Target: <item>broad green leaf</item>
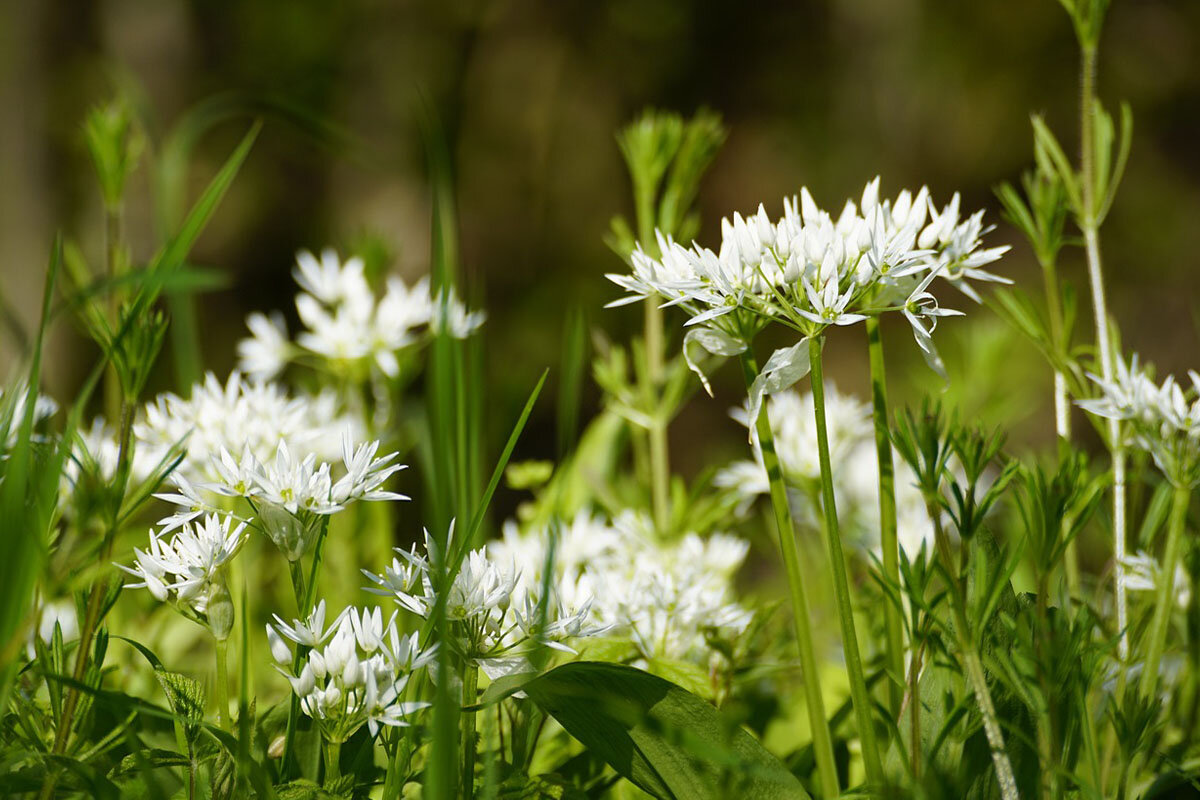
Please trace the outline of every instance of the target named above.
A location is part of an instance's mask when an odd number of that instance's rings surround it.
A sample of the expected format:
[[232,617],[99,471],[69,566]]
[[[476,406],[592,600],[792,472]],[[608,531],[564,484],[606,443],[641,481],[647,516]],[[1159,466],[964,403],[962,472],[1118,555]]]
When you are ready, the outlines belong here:
[[685,800],[708,798],[808,798],[806,791],[785,766],[744,730],[727,720],[710,704],[670,682],[631,667],[593,662],[576,662],[561,666],[523,685],[527,695],[585,746],[621,774],[657,798]]

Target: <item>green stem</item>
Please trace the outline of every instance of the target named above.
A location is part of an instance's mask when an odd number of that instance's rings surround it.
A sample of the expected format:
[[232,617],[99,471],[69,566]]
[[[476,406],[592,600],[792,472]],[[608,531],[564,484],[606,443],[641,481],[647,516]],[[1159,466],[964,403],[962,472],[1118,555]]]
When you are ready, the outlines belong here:
[[[105,209],[105,255],[106,277],[111,280],[118,278],[122,272],[120,255],[121,211],[118,207]],[[105,381],[105,408],[109,420],[115,419],[120,410],[123,393],[115,364],[110,363]],[[119,328],[120,299],[117,288],[113,285],[108,288],[107,310],[109,324],[114,331]]]
[[1080,711],[1086,715],[1081,726],[1084,750],[1091,775],[1093,789],[1097,792],[1102,792],[1103,779],[1094,727],[1094,721],[1082,683],[1076,682],[1077,701]]
[[[476,712],[464,710],[461,716],[462,736],[462,769],[461,796],[465,800],[471,800],[474,794],[475,782],[476,740]],[[478,676],[478,667],[469,663],[464,667],[463,682],[463,696],[462,701],[464,706],[474,705],[476,701]]]
[[227,661],[227,641],[222,639],[215,639],[216,674],[216,696],[218,716],[222,729],[231,731],[229,719],[229,703]]
[[1007,753],[1003,734],[999,726],[994,706],[986,682],[986,678],[978,652],[972,644],[964,646],[963,657],[968,679],[981,712],[985,734],[990,748],[997,780],[1003,800],[1019,800],[1019,795],[1013,770]]
[[649,431],[649,450],[652,485],[652,498],[654,518],[659,534],[663,535],[668,528],[670,519],[669,490],[670,470],[666,420],[662,417],[661,400],[659,393],[663,372],[663,327],[662,312],[655,299],[647,299],[645,303],[645,347],[647,358],[648,393],[654,404],[653,423]]
[[[1048,313],[1051,342],[1057,357],[1065,360],[1066,354],[1063,313],[1056,264],[1051,260],[1042,263],[1042,268]],[[1056,433],[1061,443],[1068,443],[1071,437],[1070,404],[1065,376],[1059,369],[1055,369],[1054,378],[1054,394]]]
[[1149,632],[1149,647],[1139,685],[1140,692],[1146,698],[1152,697],[1156,690],[1159,678],[1159,666],[1167,635],[1172,610],[1175,603],[1175,574],[1179,561],[1182,540],[1190,498],[1190,488],[1185,485],[1177,485],[1174,489],[1170,520],[1163,558],[1162,569],[1157,586],[1155,608]]
[[914,781],[919,780],[922,760],[921,754],[920,715],[921,700],[919,692],[919,682],[924,650],[924,642],[920,647],[914,651],[908,674],[908,705],[910,720],[910,749],[911,765]]
[[867,688],[858,643],[844,555],[842,549],[834,492],[824,405],[822,354],[823,340],[814,336],[809,339],[811,379],[821,476],[826,537],[830,559],[852,700],[861,742],[868,783],[877,789],[883,786],[883,771],[872,716],[872,704]]
[[[298,619],[306,620],[315,606],[315,593],[324,544],[328,529],[329,517],[322,517],[321,526],[317,534],[309,577],[305,582],[301,559],[288,563],[298,610]],[[286,776],[290,775],[294,762],[295,739],[300,712],[300,701],[293,691],[290,700],[289,709],[285,731],[285,743],[281,771]],[[292,675],[297,675],[309,650],[298,644],[293,661]]]
[[[1108,328],[1108,313],[1098,237],[1098,222],[1096,218],[1095,177],[1095,157],[1094,148],[1096,49],[1093,43],[1081,45],[1080,140],[1080,178],[1082,207],[1079,211],[1079,224],[1084,236],[1096,334],[1096,346],[1099,351],[1102,377],[1107,383],[1113,380],[1113,357]],[[1108,422],[1109,443],[1113,462],[1113,520],[1117,622],[1120,633],[1119,656],[1127,661],[1129,654],[1125,564],[1126,546],[1125,481],[1125,457],[1120,421],[1111,418]]]
[[[868,317],[866,321],[872,389],[872,402],[877,463],[879,496],[880,538],[884,579],[890,585],[900,587],[898,536],[893,454],[891,444],[884,354],[878,317]],[[904,651],[902,622],[899,608],[888,601],[885,606],[886,644],[886,662],[893,676],[904,676]],[[894,679],[888,681],[889,693],[889,707],[893,714],[898,713],[903,694],[903,687]]]
[[341,778],[340,765],[340,742],[327,739],[323,739],[323,752],[325,768],[325,785],[328,786],[333,782]]
[[[664,343],[663,314],[657,297],[650,297],[643,302],[644,320],[644,341],[646,357],[646,379],[643,391],[653,422],[648,432],[653,517],[660,536],[664,535],[669,525],[669,478],[670,474],[667,432],[667,422],[660,414],[661,399],[659,395],[664,369]],[[655,185],[640,185],[635,187],[635,208],[640,242],[643,248],[653,250],[655,246],[655,212],[654,207]]]
[[[765,402],[755,423],[764,466],[768,479],[780,546],[787,575],[795,629],[817,770],[823,797],[836,798],[840,792],[838,779],[813,642],[809,610],[800,563],[799,550],[796,540],[782,472],[775,448]],[[742,354],[742,363],[747,390],[757,376],[758,368],[753,356],[748,350]]]

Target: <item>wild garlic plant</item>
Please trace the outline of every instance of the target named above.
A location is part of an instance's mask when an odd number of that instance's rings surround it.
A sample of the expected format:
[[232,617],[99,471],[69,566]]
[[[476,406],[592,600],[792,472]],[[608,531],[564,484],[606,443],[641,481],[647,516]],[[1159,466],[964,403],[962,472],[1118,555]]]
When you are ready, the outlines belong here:
[[[536,384],[488,474],[483,469],[483,311],[468,307],[455,241],[452,187],[440,142],[429,141],[433,197],[430,276],[402,278],[365,250],[298,251],[294,330],[272,309],[251,313],[232,373],[203,372],[189,290],[206,282],[186,256],[252,147],[256,124],[185,215],[162,213],[172,232],[143,260],[124,236],[126,184],[135,166],[163,157],[126,102],[89,115],[84,134],[99,180],[106,242],[98,257],[70,239],[56,242],[47,274],[42,325],[19,378],[0,392],[0,653],[0,794],[35,797],[634,797],[1163,797],[1198,780],[1200,560],[1188,518],[1200,468],[1200,375],[1157,381],[1150,366],[1123,354],[1107,310],[1099,238],[1128,155],[1129,113],[1116,125],[1095,100],[1095,65],[1105,1],[1064,0],[1081,47],[1080,160],[1075,166],[1041,118],[1034,118],[1034,171],[997,191],[1006,217],[1029,240],[1042,274],[1044,306],[1011,287],[1001,234],[956,194],[942,205],[924,188],[885,195],[880,177],[829,212],[803,187],[780,210],[731,215],[711,238],[701,231],[696,197],[727,133],[716,114],[644,113],[616,137],[632,178],[633,224],[616,217],[608,242],[626,267],[608,276],[639,309],[638,333],[625,343],[594,333],[599,412],[576,434],[589,337],[579,314],[564,335],[556,461],[512,461],[547,377]],[[882,336],[892,320],[910,330],[935,386],[963,381],[937,347],[974,319],[945,326],[947,289],[1010,320],[1047,358],[1056,448],[1042,454],[948,396],[891,409]],[[722,396],[713,367],[736,355],[743,375],[726,427],[746,455],[710,452],[707,435],[672,454],[671,425],[698,389]],[[41,362],[45,334],[57,311],[69,311],[101,355],[74,402],[44,397]],[[865,338],[869,401],[838,391],[826,377],[826,344],[837,335],[839,355]],[[1097,329],[1090,346],[1076,333],[1068,225],[1078,229]],[[491,503],[504,477],[520,501],[512,517],[491,522]],[[1111,456],[1101,464],[1071,423],[1086,414]],[[168,346],[178,375],[160,394],[157,354]]]

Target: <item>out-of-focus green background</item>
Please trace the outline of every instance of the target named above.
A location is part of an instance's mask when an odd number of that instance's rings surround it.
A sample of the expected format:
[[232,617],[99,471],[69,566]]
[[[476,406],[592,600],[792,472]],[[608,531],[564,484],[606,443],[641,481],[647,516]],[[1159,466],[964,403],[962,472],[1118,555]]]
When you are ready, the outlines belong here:
[[[229,271],[231,287],[203,298],[201,326],[206,363],[222,375],[230,368],[247,311],[282,307],[294,318],[290,271],[296,249],[334,245],[346,252],[366,234],[388,243],[397,271],[411,278],[428,270],[430,202],[420,127],[422,118],[440,118],[452,156],[468,293],[485,301],[489,424],[493,438],[504,435],[512,413],[543,367],[557,364],[565,313],[574,304],[586,309],[591,324],[623,339],[641,323],[637,309],[601,310],[618,293],[602,274],[622,267],[601,240],[612,214],[631,211],[627,180],[612,132],[647,105],[689,112],[704,104],[722,113],[732,132],[701,191],[705,241],[712,243],[720,216],[764,204],[773,211],[803,184],[835,209],[878,172],[887,194],[926,183],[942,203],[955,190],[1000,223],[992,187],[1031,163],[1030,112],[1041,111],[1073,152],[1077,119],[1077,56],[1068,18],[1055,0],[852,0],[723,3],[680,0],[433,2],[293,0],[17,0],[0,18],[0,285],[16,317],[30,324],[52,234],[62,228],[93,254],[102,246],[100,203],[80,134],[84,113],[123,86],[137,100],[153,143],[194,105],[216,95],[289,113],[271,113],[247,165],[194,253],[195,262]],[[1127,345],[1173,371],[1199,366],[1194,299],[1200,272],[1200,1],[1114,0],[1101,52],[1099,89],[1108,105],[1128,99],[1137,124],[1126,181],[1103,237],[1113,313],[1121,320]],[[1014,419],[1016,440],[1036,445],[1051,432],[1046,368],[993,314],[944,289],[945,304],[970,311],[969,319],[946,321],[937,336],[948,357],[953,395],[986,422]],[[733,456],[745,442],[725,411],[739,399],[735,369],[718,374],[716,401],[697,396],[672,430],[676,465],[692,473],[713,442]],[[54,336],[48,388],[66,398],[95,354],[64,324]],[[190,183],[198,191],[247,127],[244,117],[223,122],[199,142]],[[135,259],[148,257],[155,241],[147,169],[134,178],[126,219]],[[922,365],[906,331],[895,328],[892,374],[899,393],[940,386]],[[834,344],[829,371],[843,388],[864,392],[865,352],[852,332]],[[987,241],[1016,245],[999,267],[1035,291],[1041,283],[1028,251],[1003,222]],[[553,396],[543,401],[519,456],[553,453]],[[1071,251],[1063,270],[1088,308],[1081,258]],[[171,387],[166,358],[153,388]],[[14,341],[6,336],[0,350],[11,366]],[[1085,339],[1092,323],[1085,313],[1078,330]]]

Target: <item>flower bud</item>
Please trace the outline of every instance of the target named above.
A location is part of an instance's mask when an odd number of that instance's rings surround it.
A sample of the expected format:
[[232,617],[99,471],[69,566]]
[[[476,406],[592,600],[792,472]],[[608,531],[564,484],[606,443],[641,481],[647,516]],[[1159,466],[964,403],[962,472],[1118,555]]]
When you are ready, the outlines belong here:
[[212,584],[208,597],[206,608],[206,613],[208,625],[215,638],[221,642],[227,639],[233,627],[235,616],[234,605],[229,591],[224,582]]

